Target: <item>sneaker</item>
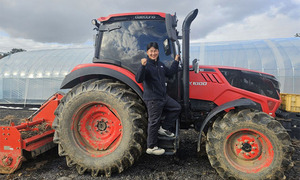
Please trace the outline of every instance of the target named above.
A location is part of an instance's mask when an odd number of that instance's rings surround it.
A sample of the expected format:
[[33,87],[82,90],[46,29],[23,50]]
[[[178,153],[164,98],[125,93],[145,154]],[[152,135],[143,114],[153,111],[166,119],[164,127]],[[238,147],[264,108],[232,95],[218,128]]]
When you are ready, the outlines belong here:
[[160,126],[160,129],[158,130],[158,134],[169,137],[175,137],[174,133],[173,133],[169,131],[164,129]]
[[148,148],[146,151],[147,154],[161,155],[165,153],[165,150],[161,148],[159,148],[156,146],[153,148]]

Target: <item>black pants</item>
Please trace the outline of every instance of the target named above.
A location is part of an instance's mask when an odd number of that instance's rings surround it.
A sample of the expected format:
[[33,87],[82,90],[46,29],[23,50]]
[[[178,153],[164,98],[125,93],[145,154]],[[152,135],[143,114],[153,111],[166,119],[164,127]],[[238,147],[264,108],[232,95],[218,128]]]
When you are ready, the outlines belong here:
[[[180,104],[170,97],[168,96],[163,100],[153,100],[145,101],[146,103],[147,108],[148,112],[148,131],[147,146],[148,148],[152,148],[157,145],[157,142],[158,130],[161,125],[164,129],[172,131],[172,129],[174,129],[176,119],[177,120],[181,110],[181,108]],[[166,115],[165,119],[162,123],[161,121],[161,117],[163,113]]]

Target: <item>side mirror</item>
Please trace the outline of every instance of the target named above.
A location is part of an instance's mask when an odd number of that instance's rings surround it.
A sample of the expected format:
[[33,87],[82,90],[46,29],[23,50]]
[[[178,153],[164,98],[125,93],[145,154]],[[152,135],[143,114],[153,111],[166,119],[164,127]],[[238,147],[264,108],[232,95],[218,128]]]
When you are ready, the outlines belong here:
[[166,14],[165,21],[167,33],[169,37],[170,40],[175,41],[178,39],[176,27],[177,27],[177,19],[176,15]]
[[195,73],[199,73],[200,69],[199,67],[199,63],[198,59],[194,59],[192,62],[193,69]]
[[165,39],[167,40],[164,40],[163,44],[165,55],[167,56],[171,54],[170,44],[169,39]]

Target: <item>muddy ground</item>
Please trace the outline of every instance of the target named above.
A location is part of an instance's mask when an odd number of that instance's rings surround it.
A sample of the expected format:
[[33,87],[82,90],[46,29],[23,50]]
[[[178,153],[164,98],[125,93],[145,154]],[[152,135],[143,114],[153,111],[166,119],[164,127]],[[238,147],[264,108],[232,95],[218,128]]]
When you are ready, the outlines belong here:
[[[171,180],[193,179],[206,180],[217,180],[221,179],[216,172],[211,166],[206,156],[199,157],[196,151],[197,142],[196,142],[198,134],[193,130],[181,130],[181,148],[182,152],[179,163],[174,156],[154,156],[145,154],[131,167],[120,174],[112,174],[111,180],[119,179],[130,180],[138,180],[142,179],[146,180],[150,179]],[[64,157],[59,157],[56,148],[55,148],[39,156],[35,159],[29,160],[23,163],[21,168],[14,173],[9,175],[0,175],[0,179],[13,180],[39,180],[43,179],[52,180],[78,180],[101,179],[108,179],[100,176],[96,178],[91,177],[89,173],[85,173],[84,175],[78,175],[76,169],[67,167]],[[5,109],[0,109],[0,125],[7,122],[20,120],[31,115],[34,111],[27,110]],[[293,158],[295,165],[292,169],[285,173],[288,180],[300,180],[300,141],[293,141],[293,146],[295,147],[295,151]]]

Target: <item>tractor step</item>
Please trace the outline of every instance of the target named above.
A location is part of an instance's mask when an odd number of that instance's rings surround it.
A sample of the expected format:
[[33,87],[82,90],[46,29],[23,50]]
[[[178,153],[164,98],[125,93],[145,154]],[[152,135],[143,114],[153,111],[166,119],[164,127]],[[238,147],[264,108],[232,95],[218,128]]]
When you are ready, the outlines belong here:
[[165,155],[171,155],[175,154],[178,148],[177,146],[178,136],[174,137],[168,137],[162,136],[158,136],[158,146],[161,148],[165,149]]
[[158,147],[165,149],[165,155],[174,155],[177,151],[179,147],[179,123],[177,119],[176,124],[175,137],[168,137],[160,135],[158,137]]

